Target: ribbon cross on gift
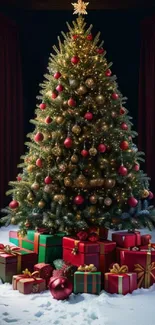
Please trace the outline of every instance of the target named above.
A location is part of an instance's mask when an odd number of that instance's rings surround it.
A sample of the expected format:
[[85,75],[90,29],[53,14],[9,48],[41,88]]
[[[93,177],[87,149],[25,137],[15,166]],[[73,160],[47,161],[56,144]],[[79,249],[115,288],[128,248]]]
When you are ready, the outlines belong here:
[[143,282],[144,282],[144,286],[145,288],[149,288],[150,287],[150,283],[151,277],[155,280],[155,276],[152,272],[154,269],[155,271],[155,262],[153,262],[151,263],[146,265],[146,270],[143,266],[139,264],[135,264],[135,269],[133,270],[137,273],[137,277],[139,281],[138,282],[138,288],[140,288],[141,287]]
[[124,274],[128,272],[128,266],[127,265],[123,265],[121,266],[117,263],[116,262],[110,270],[110,273],[117,274]]
[[9,245],[0,244],[0,253],[4,253],[12,255],[14,255],[18,254],[18,250],[21,249],[17,247],[13,247]]

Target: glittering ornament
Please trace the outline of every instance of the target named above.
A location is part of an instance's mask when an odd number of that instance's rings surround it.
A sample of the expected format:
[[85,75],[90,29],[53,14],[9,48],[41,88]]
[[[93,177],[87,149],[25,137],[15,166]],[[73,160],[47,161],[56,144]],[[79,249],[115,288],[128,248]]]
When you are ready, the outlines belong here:
[[110,69],[107,69],[105,73],[105,76],[110,77],[112,73]]
[[113,93],[111,96],[113,100],[118,100],[119,96],[117,93]]
[[150,191],[149,192],[149,197],[147,198],[152,199],[154,198],[154,194]]
[[93,118],[93,114],[91,112],[87,112],[84,116],[85,119],[89,121],[91,121]]
[[14,200],[13,200],[9,203],[9,207],[12,209],[15,209],[19,207],[19,205],[18,201]]
[[96,204],[97,202],[97,196],[95,195],[91,195],[93,196],[90,196],[89,200],[91,204]]
[[58,93],[54,92],[52,92],[51,97],[52,99],[56,99],[58,97]]
[[90,153],[86,150],[84,149],[81,151],[81,155],[86,158],[89,154]]
[[95,178],[97,179],[93,179],[89,181],[90,188],[91,187],[102,187],[104,184],[104,179],[100,178]]
[[112,203],[112,202],[111,198],[108,197],[104,199],[104,203],[106,206],[110,206]]
[[79,83],[79,80],[75,79],[69,79],[69,83],[71,87],[71,88],[76,89],[79,85],[80,81]]
[[98,54],[103,54],[105,50],[103,48],[99,48],[96,50]]
[[90,148],[89,151],[90,156],[96,156],[97,152],[96,148]]
[[89,212],[90,214],[94,214],[96,211],[96,206],[90,206],[89,208]]
[[67,165],[68,164],[63,163],[59,165],[59,169],[61,173],[62,171],[62,173],[66,171]]
[[120,115],[124,115],[126,111],[124,107],[121,107],[120,110]]
[[19,180],[19,183],[22,179],[22,177],[18,175],[16,178],[18,182]]
[[62,92],[64,88],[63,85],[59,84],[56,88],[56,89],[58,92]]
[[74,199],[74,204],[78,205],[82,205],[84,203],[84,199],[83,196],[79,195],[77,195]]
[[91,78],[87,78],[89,79],[86,79],[85,83],[88,89],[89,88],[93,88],[95,85],[95,81]]
[[58,124],[62,124],[64,120],[65,119],[61,116],[57,116],[59,117],[56,117],[56,123]]
[[42,159],[38,158],[36,161],[36,166],[42,168],[43,167],[43,163]]
[[128,130],[128,126],[124,121],[121,125],[121,129],[124,130]]
[[138,203],[137,199],[132,196],[132,198],[131,196],[128,200],[128,205],[131,207],[136,207]]
[[67,137],[64,142],[64,146],[67,148],[71,148],[73,143],[72,139],[69,137]]
[[77,155],[75,154],[74,153],[71,157],[71,162],[73,163],[77,163],[78,161],[79,160]]
[[78,125],[74,125],[72,128],[72,132],[77,135],[79,135],[81,131],[81,127]]
[[52,151],[55,156],[60,156],[62,153],[62,149],[60,147],[56,146],[55,146]]
[[16,225],[16,221],[15,217],[12,217],[11,220],[11,224]]
[[46,106],[46,104],[45,103],[41,103],[39,106],[41,110],[45,110]]
[[49,116],[48,115],[45,119],[45,123],[48,124],[50,124],[52,122],[52,118]]
[[34,196],[32,192],[29,192],[27,196],[27,200],[29,201],[33,201],[34,200]]
[[96,101],[99,105],[104,104],[105,100],[104,96],[103,95],[99,95],[96,97]]
[[122,176],[126,176],[128,172],[127,168],[123,165],[121,165],[118,170],[118,173]]
[[76,101],[72,98],[71,97],[68,101],[68,106],[72,107],[76,107]]
[[129,147],[129,143],[126,141],[122,141],[120,144],[120,148],[123,150],[128,150]]
[[44,138],[43,134],[41,132],[37,132],[37,133],[34,137],[34,141],[37,142],[42,142]]
[[93,39],[93,38],[92,34],[88,34],[90,35],[87,35],[86,39],[87,37],[87,40],[92,41]]
[[27,167],[27,172],[31,173],[35,167],[36,166],[30,165]]
[[46,204],[45,201],[42,200],[38,202],[38,207],[40,208],[44,208]]
[[72,35],[72,38],[75,40],[77,40],[79,36],[80,35],[74,34],[76,35]]
[[141,197],[144,198],[148,198],[149,194],[149,191],[146,189],[144,189],[141,194]]
[[110,189],[114,187],[116,183],[117,182],[113,179],[105,179],[104,186],[105,188]]
[[71,62],[75,65],[79,63],[80,59],[78,56],[74,56],[71,58]]
[[52,182],[52,178],[49,176],[48,176],[44,179],[44,183],[47,184],[51,184]]
[[76,93],[79,95],[83,95],[87,93],[87,88],[83,85],[81,85],[78,89],[77,87]]
[[31,185],[31,189],[35,190],[35,191],[39,190],[40,186],[39,183],[35,182]]
[[101,143],[102,144],[99,144],[97,149],[100,153],[104,153],[106,150],[106,146],[105,145]]
[[116,112],[112,111],[111,114],[112,118],[115,118],[117,116]]
[[140,167],[140,165],[139,164],[135,164],[133,168],[135,171],[139,171]]
[[88,182],[85,176],[84,175],[81,175],[74,181],[74,185],[78,188],[83,188],[87,186]]
[[56,79],[59,79],[61,77],[61,73],[60,72],[56,72],[54,75],[55,80]]
[[67,187],[71,187],[73,183],[71,179],[69,177],[65,177],[64,180],[64,185]]
[[49,194],[53,191],[53,187],[50,183],[49,185],[45,185],[44,188],[44,192]]

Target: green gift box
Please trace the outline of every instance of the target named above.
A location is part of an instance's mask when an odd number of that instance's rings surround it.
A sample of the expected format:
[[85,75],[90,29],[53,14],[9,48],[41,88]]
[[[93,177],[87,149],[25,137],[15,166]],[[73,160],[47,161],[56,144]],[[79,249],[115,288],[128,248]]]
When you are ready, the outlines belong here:
[[74,293],[86,293],[99,294],[101,290],[101,272],[84,272],[76,271],[74,274]]
[[58,233],[54,235],[43,234],[33,231],[35,230],[30,230],[25,237],[22,237],[18,235],[18,231],[10,231],[9,234],[9,241],[15,245],[19,246],[19,247],[33,251],[38,254],[38,263],[42,263],[43,262],[52,264],[55,259],[62,258],[62,238],[66,235],[63,233]]

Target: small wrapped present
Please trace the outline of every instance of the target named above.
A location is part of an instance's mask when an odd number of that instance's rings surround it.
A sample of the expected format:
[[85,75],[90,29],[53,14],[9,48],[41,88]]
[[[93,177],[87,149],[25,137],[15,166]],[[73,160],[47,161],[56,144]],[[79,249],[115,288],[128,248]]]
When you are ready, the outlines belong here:
[[88,265],[86,265],[80,266],[76,272],[74,274],[74,293],[86,293],[99,294],[101,290],[101,272],[97,272],[97,268],[92,264]]
[[137,274],[137,279],[138,283],[137,286],[139,289],[140,287],[149,288],[154,282],[155,284],[155,251],[151,251],[151,249],[147,250],[141,251],[129,251],[125,250],[120,252],[120,261],[123,266],[124,262],[128,267],[129,268],[129,272],[136,272]]
[[71,264],[75,266],[78,266],[86,264],[94,264],[98,269],[99,263],[99,244],[97,243],[93,243],[88,241],[84,241],[82,242],[76,239],[67,237],[64,237],[63,240],[63,259],[65,262],[69,262]]
[[17,283],[17,289],[20,293],[27,294],[34,293],[38,293],[43,291],[46,290],[46,283],[45,279],[39,278],[21,278]]
[[149,234],[145,234],[147,235],[142,235],[141,238],[141,246],[143,246],[148,245],[151,241],[152,236]]
[[23,274],[13,275],[12,282],[12,284],[13,290],[17,290],[17,284],[20,279],[29,278],[35,278],[39,276],[39,272],[37,271],[32,273],[27,269],[26,269],[21,273]]
[[116,242],[116,245],[123,248],[128,248],[138,246],[142,245],[141,244],[141,235],[139,231],[135,231],[133,232],[116,232],[112,234],[112,241]]
[[63,233],[57,233],[56,235],[42,234],[44,233],[35,232],[34,230],[30,230],[25,237],[20,236],[18,232],[19,231],[10,231],[9,234],[9,241],[14,244],[22,248],[27,249],[33,251],[37,254],[38,254],[38,263],[43,263],[41,262],[47,263],[51,263],[57,258],[62,258],[62,239],[65,234]]
[[48,286],[49,281],[52,275],[53,269],[53,267],[49,264],[43,263],[39,263],[34,266],[34,271],[38,271],[39,277],[45,279],[46,283],[46,286]]
[[126,295],[127,293],[131,293],[135,290],[137,289],[137,274],[128,272],[128,268],[126,265],[122,265],[121,268],[118,263],[114,264],[112,270],[111,268],[109,273],[105,273],[104,278],[105,282],[104,283],[105,292],[106,291],[109,293],[114,294],[114,293]]
[[21,249],[18,247],[12,247],[9,245],[4,246],[3,244],[0,244],[0,278],[1,278],[3,282],[7,282],[12,283],[12,276],[15,274],[20,274],[22,270],[27,268],[27,266],[30,271],[33,271],[34,264],[36,264],[37,260],[37,254],[31,251]]
[[109,240],[103,240],[105,241],[100,241],[98,242],[100,246],[99,266],[99,271],[101,271],[104,275],[104,273],[109,271],[109,268],[112,263],[116,262],[116,243]]

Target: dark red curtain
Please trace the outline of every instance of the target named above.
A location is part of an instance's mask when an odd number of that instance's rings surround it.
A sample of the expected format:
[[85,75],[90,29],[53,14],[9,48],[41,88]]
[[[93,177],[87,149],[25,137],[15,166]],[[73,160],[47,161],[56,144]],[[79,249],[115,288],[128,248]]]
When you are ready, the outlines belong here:
[[18,35],[18,31],[17,27],[14,22],[10,21],[9,18],[5,17],[0,13],[0,208],[7,204],[8,200],[5,196],[5,193],[8,188],[8,180],[15,180],[17,171],[16,167],[19,162],[19,158],[23,151],[23,114],[22,91],[21,63],[20,56],[20,51]]
[[141,42],[140,65],[139,93],[139,114],[138,118],[139,144],[139,149],[145,151],[146,157],[146,171],[149,177],[151,177],[151,187],[155,194],[155,15],[154,17],[150,17],[144,20],[141,25]]

